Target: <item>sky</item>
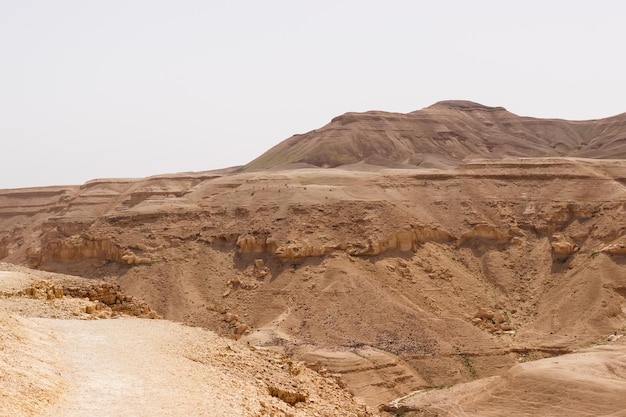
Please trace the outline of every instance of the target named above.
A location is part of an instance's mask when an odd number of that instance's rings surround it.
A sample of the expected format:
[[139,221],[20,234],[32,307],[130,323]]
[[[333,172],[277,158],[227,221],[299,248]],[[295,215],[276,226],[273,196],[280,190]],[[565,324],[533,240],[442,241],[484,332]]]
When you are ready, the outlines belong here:
[[0,0],[0,189],[52,185],[80,184],[95,178],[144,177],[157,174],[209,170],[245,164],[288,137],[324,126],[335,116],[348,112],[374,110],[410,112],[447,99],[463,99],[505,108],[518,115],[579,120],[606,117],[626,112],[626,56],[624,52],[626,1],[528,1],[520,2],[474,0],[346,1],[98,0]]

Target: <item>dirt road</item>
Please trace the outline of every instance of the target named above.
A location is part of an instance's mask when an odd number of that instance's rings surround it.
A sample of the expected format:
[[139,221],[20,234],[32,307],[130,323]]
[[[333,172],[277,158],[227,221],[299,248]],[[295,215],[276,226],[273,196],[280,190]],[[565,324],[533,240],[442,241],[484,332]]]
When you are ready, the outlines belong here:
[[69,321],[50,319],[37,319],[55,334],[61,344],[63,355],[59,358],[63,378],[68,386],[55,415],[68,417],[79,416],[179,416],[194,415],[198,416],[221,415],[223,410],[214,409],[228,399],[215,381],[215,372],[211,372],[211,367],[188,359],[181,355],[181,345],[190,330],[172,322],[128,319],[89,321]]
[[290,417],[326,416],[365,417],[373,415],[364,405],[357,402],[329,376],[318,373],[275,352],[219,336],[209,330],[166,320],[151,320],[128,316],[100,320],[82,310],[90,301],[66,296],[55,298],[33,296],[32,285],[50,280],[80,285],[79,278],[50,274],[0,263],[0,417],[149,416],[261,416]]

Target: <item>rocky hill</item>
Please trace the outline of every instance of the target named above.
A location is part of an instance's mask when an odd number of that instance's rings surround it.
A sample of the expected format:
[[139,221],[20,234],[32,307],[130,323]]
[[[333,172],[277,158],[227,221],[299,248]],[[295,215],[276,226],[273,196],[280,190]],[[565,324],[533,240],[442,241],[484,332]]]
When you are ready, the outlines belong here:
[[[313,160],[314,149],[323,149],[327,158],[335,154],[324,145],[341,118],[304,139],[292,138],[238,172],[228,171],[160,176],[137,180],[95,180],[82,185],[0,191],[0,259],[38,269],[103,280],[130,300],[143,300],[158,316],[210,329],[247,345],[276,350],[327,375],[336,375],[356,397],[375,408],[412,392],[492,378],[510,382],[518,363],[566,354],[600,343],[624,353],[624,343],[615,343],[626,331],[626,163],[619,158],[621,116],[592,122],[549,121],[516,117],[502,109],[449,101],[409,115],[388,116],[388,132],[403,131],[402,120],[448,117],[430,125],[454,127],[455,137],[448,146],[432,149],[430,161],[444,161],[447,169],[407,167],[408,151],[400,166],[392,153],[379,153],[372,141],[359,142],[348,122],[333,144],[353,144],[363,154],[340,168],[324,169],[309,165],[336,165],[325,160]],[[542,132],[550,140],[474,131],[485,120],[499,126],[510,120],[509,131]],[[599,158],[548,157],[536,150],[567,149]],[[354,115],[356,125],[372,126],[383,121],[364,115]],[[420,413],[425,402],[406,402],[407,412]],[[602,378],[587,380],[590,393],[605,384]],[[472,416],[491,409],[488,396]],[[290,159],[303,145],[309,145],[303,159]],[[560,382],[552,395],[563,395],[570,385]],[[591,415],[564,409],[560,414],[549,408],[551,415]],[[491,144],[492,158],[464,158],[488,151]],[[295,152],[282,151],[266,159],[289,141]],[[399,142],[390,133],[387,140],[393,150]],[[442,140],[438,136],[425,143],[435,146]],[[264,159],[272,169],[258,170]],[[454,391],[449,395],[469,395],[468,391]],[[623,374],[616,371],[615,378],[623,383]]]
[[303,165],[322,167],[333,167],[361,163],[401,168],[430,167],[444,168],[458,166],[463,160],[479,158],[553,157],[566,156],[593,158],[626,158],[626,114],[599,120],[579,121],[551,120],[517,116],[500,107],[490,107],[467,101],[443,101],[424,109],[406,114],[372,111],[364,113],[349,113],[336,117],[325,127],[300,135],[296,135],[282,142],[245,166],[244,170],[254,170]]

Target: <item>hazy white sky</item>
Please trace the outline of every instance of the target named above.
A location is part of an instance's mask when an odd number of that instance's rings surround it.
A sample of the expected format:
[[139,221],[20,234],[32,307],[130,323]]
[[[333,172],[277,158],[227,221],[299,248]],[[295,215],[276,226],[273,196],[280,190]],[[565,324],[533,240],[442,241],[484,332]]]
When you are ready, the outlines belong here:
[[446,99],[467,99],[494,106],[502,106],[519,115],[573,119],[599,118],[626,112],[626,2],[620,1],[376,1],[334,1],[48,0],[0,0],[0,188],[79,183],[101,177],[141,177],[168,172],[199,171],[244,164],[289,136],[321,127],[335,116],[350,111],[379,110],[409,112]]

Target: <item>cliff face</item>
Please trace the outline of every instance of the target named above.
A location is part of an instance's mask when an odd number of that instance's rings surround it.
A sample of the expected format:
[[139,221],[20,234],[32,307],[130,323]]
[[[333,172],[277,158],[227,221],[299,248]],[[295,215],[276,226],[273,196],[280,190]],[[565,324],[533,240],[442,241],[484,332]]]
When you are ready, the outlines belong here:
[[[255,345],[281,350],[331,374],[339,374],[350,389],[373,406],[416,389],[444,385],[499,374],[517,362],[565,353],[626,329],[626,162],[618,159],[588,159],[562,155],[621,158],[625,116],[582,122],[521,118],[504,110],[466,102],[444,102],[407,115],[372,112],[339,116],[324,128],[287,140],[239,171],[168,175],[136,180],[94,180],[83,185],[0,191],[0,260],[46,270],[106,280],[131,300],[143,299],[162,317],[205,327]],[[334,170],[311,166],[346,166]]]
[[626,158],[626,114],[600,120],[574,121],[521,117],[511,113],[500,107],[489,107],[467,101],[444,101],[424,109],[406,114],[372,111],[364,113],[349,113],[336,117],[326,126],[302,135],[296,135],[279,144],[245,166],[243,170],[258,170],[298,164],[306,164],[321,167],[333,167],[361,163],[391,167],[428,167],[447,168],[459,165],[465,158],[480,158],[499,159],[505,157],[558,157],[567,156],[591,158]]
[[[134,181],[97,180],[78,187],[5,191],[0,198],[0,253],[5,261],[53,271],[106,279],[120,285],[125,293],[145,300],[160,316],[207,327],[258,346],[271,346],[342,375],[354,391],[373,405],[414,389],[442,385],[496,374],[521,358],[561,354],[626,326],[626,275],[623,245],[626,238],[626,164],[621,161],[554,158],[472,162],[451,170],[396,170],[368,171],[311,169],[257,173],[173,175]],[[471,357],[472,372],[462,357]]]

